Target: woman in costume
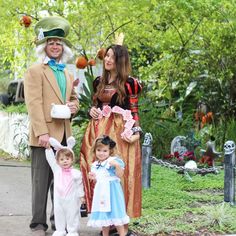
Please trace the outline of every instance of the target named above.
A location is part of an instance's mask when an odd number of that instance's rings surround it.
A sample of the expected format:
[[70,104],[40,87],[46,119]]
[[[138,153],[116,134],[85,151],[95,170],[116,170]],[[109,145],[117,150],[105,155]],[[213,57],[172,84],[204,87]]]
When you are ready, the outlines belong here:
[[137,79],[129,76],[131,69],[128,51],[126,47],[118,44],[107,47],[103,62],[103,71],[102,76],[96,78],[93,83],[94,94],[92,99],[93,103],[89,113],[91,118],[83,138],[80,156],[80,166],[83,177],[86,200],[89,212],[91,211],[91,207],[93,195],[93,190],[94,186],[92,181],[88,177],[91,165],[95,160],[95,155],[91,151],[94,140],[101,135],[107,135],[113,139],[117,145],[118,155],[121,156],[126,166],[122,182],[125,198],[127,214],[132,218],[141,216],[141,158],[140,135],[142,131],[139,125],[138,106],[138,95],[141,91],[141,87]]

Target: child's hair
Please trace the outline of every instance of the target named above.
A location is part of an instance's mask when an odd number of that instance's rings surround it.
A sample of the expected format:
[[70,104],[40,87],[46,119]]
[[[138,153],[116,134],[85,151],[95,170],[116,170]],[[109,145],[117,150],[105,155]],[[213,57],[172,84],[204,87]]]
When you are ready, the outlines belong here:
[[56,154],[56,159],[58,162],[59,157],[63,155],[69,157],[73,160],[74,160],[74,155],[72,151],[67,148],[63,148],[59,150],[58,150]]
[[114,151],[116,145],[115,141],[113,141],[110,137],[106,135],[101,135],[103,136],[98,137],[95,141],[92,148],[92,152],[95,153],[97,148],[104,145],[108,145],[109,146],[110,154],[111,155],[113,155],[115,153],[115,149]]

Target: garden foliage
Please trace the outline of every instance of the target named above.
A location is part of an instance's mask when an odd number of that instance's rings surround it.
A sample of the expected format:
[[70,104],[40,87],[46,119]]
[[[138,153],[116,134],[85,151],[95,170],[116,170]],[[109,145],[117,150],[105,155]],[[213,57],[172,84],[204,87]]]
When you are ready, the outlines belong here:
[[[1,2],[0,20],[5,27],[1,28],[0,49],[0,61],[2,66],[0,70],[0,81],[11,78],[15,75],[22,77],[25,69],[36,60],[32,52],[35,37],[33,28],[39,19],[46,15],[59,15],[68,19],[71,24],[69,39],[72,43],[76,58],[70,62],[75,64],[75,59],[81,55],[87,58],[95,58],[98,49],[107,46],[114,41],[114,32],[124,32],[125,36],[124,44],[128,46],[130,52],[133,68],[133,75],[141,80],[143,91],[140,101],[140,110],[141,122],[144,132],[151,132],[154,138],[153,145],[154,151],[157,156],[162,157],[170,152],[169,148],[171,140],[177,135],[186,135],[191,129],[201,141],[202,148],[211,136],[215,137],[217,148],[222,150],[224,142],[228,139],[236,140],[234,119],[236,108],[235,104],[236,92],[235,82],[236,42],[236,23],[235,19],[236,11],[234,0],[174,0],[170,1],[162,0],[128,0],[111,1],[107,0],[73,1],[54,1],[26,0],[13,1],[7,0]],[[85,90],[85,94],[81,96],[81,110],[77,119],[77,124],[85,122],[90,92]],[[92,77],[91,66],[87,66],[87,77]],[[204,110],[202,108],[199,104],[204,104]],[[27,17],[27,24],[23,23]]]

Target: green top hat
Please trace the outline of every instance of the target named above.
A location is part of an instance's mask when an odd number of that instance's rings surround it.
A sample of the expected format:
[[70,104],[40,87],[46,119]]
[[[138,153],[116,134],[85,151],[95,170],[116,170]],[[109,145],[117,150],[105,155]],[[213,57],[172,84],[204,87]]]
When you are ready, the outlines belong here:
[[36,45],[42,44],[50,38],[56,38],[60,39],[66,43],[68,47],[71,47],[72,46],[69,40],[66,39],[67,35],[69,34],[70,26],[69,22],[63,18],[58,16],[49,16],[51,17],[46,17],[40,20],[35,26],[34,30],[36,34],[37,37],[36,41]]

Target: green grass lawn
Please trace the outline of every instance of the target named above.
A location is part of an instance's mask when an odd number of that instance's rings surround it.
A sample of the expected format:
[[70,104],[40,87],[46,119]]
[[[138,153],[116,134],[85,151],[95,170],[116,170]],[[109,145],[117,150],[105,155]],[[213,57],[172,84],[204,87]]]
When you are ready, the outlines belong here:
[[[131,225],[134,231],[135,231],[140,235],[204,235],[206,233],[217,233],[217,235],[228,233],[236,233],[236,206],[232,206],[228,203],[224,203],[224,172],[222,167],[218,174],[208,174],[203,176],[196,174],[190,173],[193,181],[189,181],[184,175],[179,174],[174,170],[154,164],[152,164],[151,183],[151,188],[149,189],[143,190],[142,213],[142,217],[139,219],[133,219]],[[205,235],[216,235],[214,234],[207,234]]]

